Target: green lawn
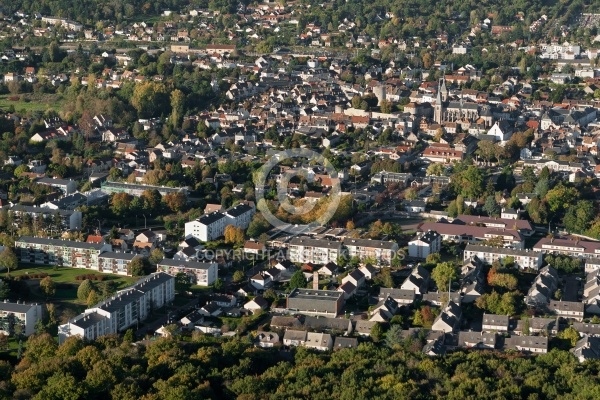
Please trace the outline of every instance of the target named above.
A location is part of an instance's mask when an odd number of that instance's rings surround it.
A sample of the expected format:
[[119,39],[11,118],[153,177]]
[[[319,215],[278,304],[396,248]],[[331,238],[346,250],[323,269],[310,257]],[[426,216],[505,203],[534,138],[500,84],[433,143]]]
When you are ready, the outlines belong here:
[[[56,111],[60,111],[64,103],[64,99],[61,95],[51,94],[25,94],[21,95],[0,95],[0,109],[5,111],[12,105],[16,111],[21,111],[30,112],[35,111],[44,112],[51,108]],[[13,97],[18,97],[20,100],[9,100]]]
[[104,276],[104,279],[112,281],[117,284],[118,289],[122,289],[134,283],[138,279],[136,278],[110,274],[104,274],[96,271],[85,269],[79,269],[64,267],[45,266],[26,264],[24,265],[20,265],[19,269],[10,272],[10,276],[19,276],[40,273],[46,273],[57,283],[73,283],[77,284],[81,282],[75,279],[77,275],[92,274]]

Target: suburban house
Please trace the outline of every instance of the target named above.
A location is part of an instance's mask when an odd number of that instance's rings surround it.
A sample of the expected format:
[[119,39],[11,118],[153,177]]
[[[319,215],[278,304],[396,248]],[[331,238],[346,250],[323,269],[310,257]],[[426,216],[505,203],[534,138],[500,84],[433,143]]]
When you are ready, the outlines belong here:
[[528,336],[513,336],[505,339],[504,348],[506,350],[510,349],[520,351],[543,354],[547,353],[548,349],[548,338],[544,336]]
[[490,314],[484,313],[482,323],[482,332],[507,332],[509,327],[509,316]]
[[417,265],[410,274],[401,285],[401,289],[406,290],[410,290],[417,294],[423,294],[427,292],[428,284],[429,286],[430,273],[425,269],[419,265]]
[[434,331],[441,331],[445,333],[450,333],[458,329],[459,327],[462,314],[462,311],[459,304],[449,301],[447,305],[443,309],[441,313],[437,316],[433,324],[431,329]]
[[485,349],[495,349],[497,341],[497,337],[496,333],[489,333],[469,331],[460,331],[458,335],[458,347],[462,348]]

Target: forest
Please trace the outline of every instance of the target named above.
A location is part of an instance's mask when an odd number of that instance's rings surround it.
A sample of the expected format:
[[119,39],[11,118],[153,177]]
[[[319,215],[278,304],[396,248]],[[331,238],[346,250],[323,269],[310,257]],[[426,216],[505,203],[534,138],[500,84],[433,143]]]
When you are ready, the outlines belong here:
[[389,335],[382,344],[363,343],[354,349],[345,349],[331,353],[318,353],[301,347],[291,351],[279,349],[264,349],[253,347],[250,336],[222,340],[194,332],[191,338],[161,338],[151,342],[134,344],[114,337],[104,337],[93,343],[85,343],[75,336],[59,347],[49,334],[32,335],[27,342],[21,359],[14,368],[8,361],[0,361],[0,398],[5,399],[133,399],[292,399],[425,399],[434,398],[457,399],[489,399],[508,398],[537,399],[600,399],[600,361],[580,363],[568,352],[555,350],[543,355],[532,357],[517,353],[503,353],[468,351],[454,352],[442,358],[431,358],[413,350],[414,342]]

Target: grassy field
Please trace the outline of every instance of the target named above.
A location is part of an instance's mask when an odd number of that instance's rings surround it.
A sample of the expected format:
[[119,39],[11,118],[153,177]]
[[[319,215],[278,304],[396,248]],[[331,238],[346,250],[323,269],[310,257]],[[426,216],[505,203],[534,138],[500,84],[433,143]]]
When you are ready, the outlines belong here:
[[115,282],[119,290],[136,282],[137,278],[101,273],[96,271],[85,269],[79,269],[64,267],[45,266],[35,265],[24,265],[9,274],[12,276],[19,276],[33,274],[46,273],[57,283],[69,283],[78,284],[81,282],[76,280],[77,275],[92,274],[103,276],[105,281],[109,280]]
[[[16,111],[33,112],[44,112],[50,109],[57,111],[60,111],[64,103],[64,99],[61,95],[51,94],[24,94],[20,95],[0,95],[0,109],[6,111],[9,107],[13,106]],[[10,100],[13,98],[19,98],[19,100]]]

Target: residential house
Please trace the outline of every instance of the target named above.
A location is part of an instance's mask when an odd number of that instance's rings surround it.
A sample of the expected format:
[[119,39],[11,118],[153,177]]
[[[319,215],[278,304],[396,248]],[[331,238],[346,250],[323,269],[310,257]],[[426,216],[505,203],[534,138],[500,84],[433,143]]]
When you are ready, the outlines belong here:
[[543,354],[547,353],[548,349],[548,338],[544,336],[532,336],[525,335],[521,336],[513,336],[505,339],[504,348],[506,350],[517,350],[517,351],[534,353]]
[[257,296],[251,300],[244,304],[243,308],[251,311],[254,313],[256,313],[262,310],[266,310],[269,306],[269,305],[268,301],[264,299],[264,297],[260,296]]
[[490,333],[467,331],[460,331],[458,335],[458,347],[464,348],[475,349],[488,349],[492,350],[495,349],[497,342],[497,337],[496,333]]
[[278,334],[274,332],[269,332],[257,331],[255,338],[256,346],[264,348],[272,348],[280,343],[280,338]]
[[437,316],[433,324],[431,329],[434,331],[441,331],[446,333],[450,333],[458,329],[460,324],[462,313],[461,309],[459,305],[451,301],[450,300],[446,306],[443,309],[441,313]]
[[548,305],[548,310],[554,313],[558,316],[563,318],[568,319],[579,321],[583,321],[584,313],[584,309],[585,305],[581,302],[559,301],[551,301]]
[[508,332],[509,324],[509,316],[490,314],[484,313],[482,323],[482,332]]
[[429,286],[430,273],[425,269],[419,265],[417,265],[410,274],[401,285],[401,289],[406,290],[410,290],[417,294],[423,294],[427,292],[428,284]]
[[577,342],[574,348],[570,350],[573,355],[577,358],[579,362],[583,362],[587,360],[600,360],[600,337],[589,336],[585,335],[584,337]]
[[306,339],[304,343],[305,347],[314,349],[322,351],[328,351],[332,350],[333,346],[333,339],[331,335],[326,333],[311,332],[307,332]]

